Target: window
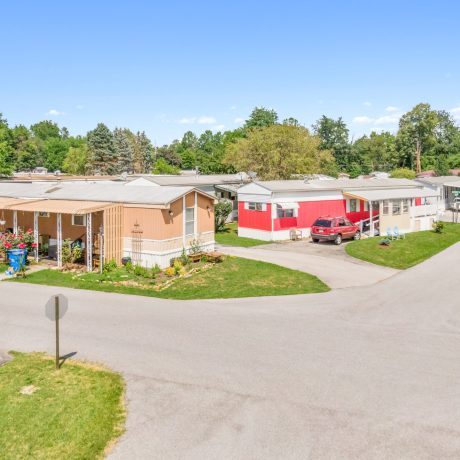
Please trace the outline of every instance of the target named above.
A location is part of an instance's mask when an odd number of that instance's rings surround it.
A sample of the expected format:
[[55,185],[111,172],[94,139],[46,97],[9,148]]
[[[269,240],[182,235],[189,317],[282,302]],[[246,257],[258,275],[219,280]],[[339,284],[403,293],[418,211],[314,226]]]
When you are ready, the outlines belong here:
[[266,209],[266,204],[264,203],[252,202],[248,202],[247,204],[247,208],[248,210],[259,211],[265,211]]
[[393,215],[397,215],[401,214],[401,202],[398,200],[393,200],[392,203],[392,213]]
[[195,230],[195,218],[194,209],[193,207],[191,208],[186,208],[186,216],[185,231],[186,235],[190,235],[194,234]]
[[347,226],[346,221],[343,219],[338,219],[338,226],[341,227]]
[[349,212],[356,212],[357,210],[357,200],[355,199],[350,199],[349,202]]
[[75,214],[77,215],[72,215],[72,225],[75,226],[85,226],[86,224],[86,215],[81,215]]
[[331,220],[323,219],[317,219],[313,224],[313,226],[324,227],[332,227],[332,222]]
[[294,213],[294,209],[282,209],[281,206],[277,205],[277,217],[280,218],[291,217],[295,217]]
[[38,216],[44,218],[49,218],[50,216],[49,212],[40,212],[39,211]]
[[405,215],[406,214],[409,212],[409,201],[408,199],[404,199],[402,202],[402,211]]
[[369,211],[369,203],[370,202],[366,201],[364,203],[364,211],[367,211],[365,212]]
[[382,206],[382,212],[384,215],[388,215],[389,213],[389,202],[388,200],[384,200]]

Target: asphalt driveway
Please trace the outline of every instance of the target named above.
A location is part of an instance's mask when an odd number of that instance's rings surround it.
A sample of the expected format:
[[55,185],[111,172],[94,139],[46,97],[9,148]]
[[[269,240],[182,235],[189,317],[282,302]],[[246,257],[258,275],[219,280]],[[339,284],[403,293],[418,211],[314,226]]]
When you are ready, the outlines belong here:
[[309,241],[288,241],[290,242],[275,243],[248,248],[231,246],[218,246],[219,250],[226,254],[269,262],[306,272],[316,275],[333,289],[371,285],[395,275],[399,270],[372,264],[349,256],[345,251],[345,243],[339,246],[329,242],[313,243]]
[[62,353],[77,351],[77,357],[102,362],[123,373],[127,382],[128,421],[126,433],[111,455],[112,459],[335,459],[339,460],[408,459],[460,459],[460,310],[457,292],[460,248],[458,244],[428,261],[372,286],[338,289],[322,294],[265,298],[194,301],[173,301],[4,282],[0,283],[0,349],[53,351],[53,325],[44,315],[44,303],[51,294],[62,291],[70,300],[69,311],[61,323]]

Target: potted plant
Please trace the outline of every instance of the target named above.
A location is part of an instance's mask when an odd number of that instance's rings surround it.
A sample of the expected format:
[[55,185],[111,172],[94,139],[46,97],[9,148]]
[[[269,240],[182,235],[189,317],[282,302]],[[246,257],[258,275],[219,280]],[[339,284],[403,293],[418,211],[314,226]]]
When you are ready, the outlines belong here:
[[35,242],[32,229],[28,229],[27,231],[19,230],[18,233],[5,233],[0,235],[0,251],[4,252],[8,259],[15,273],[18,272],[25,264],[27,253],[37,246]]

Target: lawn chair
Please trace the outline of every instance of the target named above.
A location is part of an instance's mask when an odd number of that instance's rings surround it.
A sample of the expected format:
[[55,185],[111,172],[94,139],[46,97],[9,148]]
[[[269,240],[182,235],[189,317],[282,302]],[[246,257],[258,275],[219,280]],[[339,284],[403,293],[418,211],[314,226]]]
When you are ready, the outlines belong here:
[[405,234],[399,231],[399,230],[398,226],[395,226],[393,230],[393,232],[395,239],[403,239],[405,238]]
[[388,239],[392,240],[395,239],[395,235],[394,235],[392,230],[391,227],[387,227],[386,231],[386,235]]

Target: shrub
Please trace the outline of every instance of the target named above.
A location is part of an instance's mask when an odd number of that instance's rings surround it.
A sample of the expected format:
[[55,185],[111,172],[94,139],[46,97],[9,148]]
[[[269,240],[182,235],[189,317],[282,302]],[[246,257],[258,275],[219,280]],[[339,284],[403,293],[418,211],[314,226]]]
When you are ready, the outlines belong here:
[[151,276],[151,271],[145,267],[144,267],[140,265],[135,265],[133,271],[135,276],[138,276],[146,278],[150,278]]
[[190,243],[190,253],[194,255],[203,252],[201,245],[201,242],[197,239],[193,239]]
[[151,277],[155,277],[157,274],[161,273],[161,269],[158,264],[155,264],[151,269],[152,274],[153,276]]
[[62,260],[63,264],[72,264],[82,259],[83,254],[83,250],[79,244],[72,244],[72,242],[69,238],[63,241],[62,248]]
[[394,178],[415,179],[416,177],[416,173],[412,170],[408,168],[398,168],[391,171],[391,177]]
[[170,267],[166,268],[164,272],[166,276],[171,277],[175,275],[175,271],[174,267]]
[[128,261],[125,265],[125,269],[128,273],[132,273],[134,269],[134,267],[131,261]]
[[221,232],[224,230],[226,221],[228,217],[231,213],[233,209],[233,206],[231,201],[225,199],[221,199],[215,206],[214,210],[215,226],[215,232]]
[[442,233],[444,228],[444,223],[441,221],[437,221],[433,222],[433,229],[435,233]]
[[382,239],[379,243],[379,245],[385,246],[389,246],[391,244],[391,240],[388,238],[384,238],[386,239]]
[[179,274],[180,270],[184,267],[180,259],[175,259],[174,263],[172,268],[173,268],[176,275]]
[[183,266],[185,266],[189,264],[190,262],[190,260],[188,256],[187,255],[185,248],[183,248],[180,258],[180,260]]
[[117,268],[117,264],[115,260],[112,259],[104,264],[103,268],[103,272],[105,273],[109,273],[113,271]]

